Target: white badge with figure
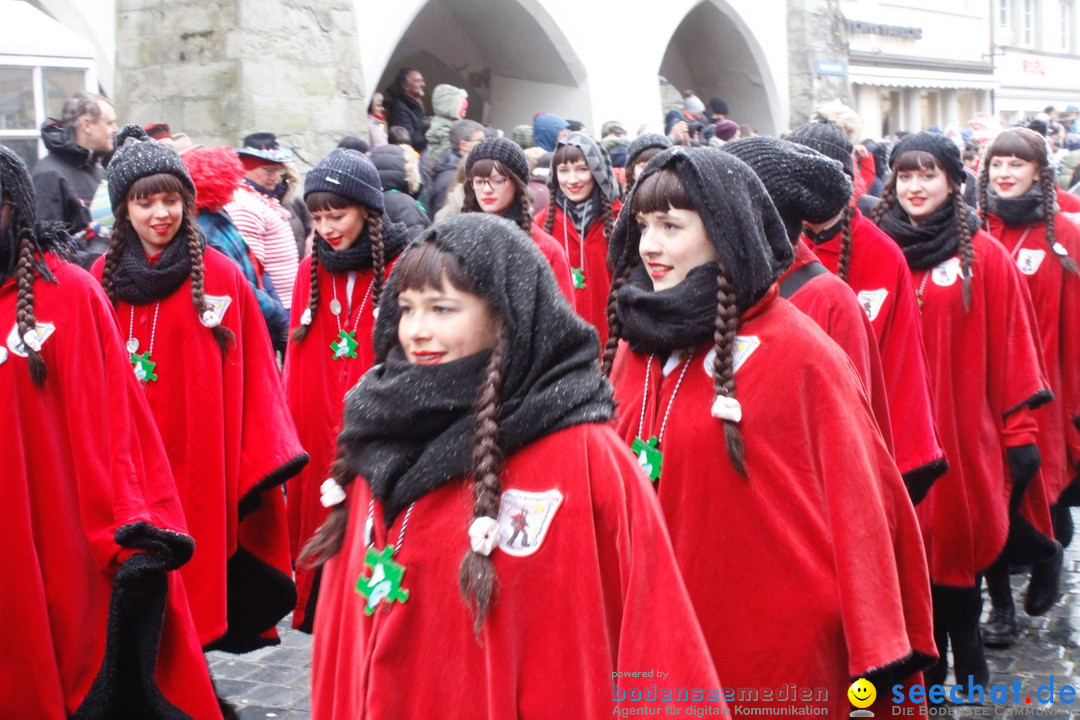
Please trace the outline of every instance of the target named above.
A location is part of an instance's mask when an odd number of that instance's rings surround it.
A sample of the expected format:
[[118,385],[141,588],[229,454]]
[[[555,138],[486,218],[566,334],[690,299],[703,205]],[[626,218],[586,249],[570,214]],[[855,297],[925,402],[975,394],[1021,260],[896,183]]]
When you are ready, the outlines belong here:
[[[739,370],[742,365],[753,353],[761,344],[759,337],[755,336],[737,336],[735,338],[735,347],[733,355],[733,373]],[[703,365],[706,373],[710,377],[712,377],[713,366],[715,358],[715,347],[709,351],[705,357]]]
[[861,291],[857,293],[858,300],[871,322],[875,321],[888,295],[888,290],[883,288],[882,289]]
[[202,321],[205,326],[210,327],[215,327],[221,324],[225,313],[232,301],[231,296],[220,296],[204,295],[208,308],[203,315]]
[[956,282],[960,275],[961,267],[961,260],[957,257],[953,257],[941,263],[934,268],[931,274],[933,280],[936,285],[944,287],[952,286]]
[[1016,258],[1017,266],[1024,275],[1034,275],[1038,270],[1047,254],[1045,250],[1039,249],[1031,249],[1023,248],[1019,252]]
[[36,351],[40,352],[42,346],[47,339],[55,332],[56,328],[54,324],[45,322],[38,322],[25,336],[25,344],[19,335],[17,322],[14,324],[7,338],[6,343],[11,352],[20,357],[28,357],[27,345]]
[[520,490],[507,490],[502,494],[498,519],[499,529],[499,549],[512,556],[525,557],[534,554],[544,542],[556,513],[563,501],[563,494],[555,488],[544,492],[531,492]]

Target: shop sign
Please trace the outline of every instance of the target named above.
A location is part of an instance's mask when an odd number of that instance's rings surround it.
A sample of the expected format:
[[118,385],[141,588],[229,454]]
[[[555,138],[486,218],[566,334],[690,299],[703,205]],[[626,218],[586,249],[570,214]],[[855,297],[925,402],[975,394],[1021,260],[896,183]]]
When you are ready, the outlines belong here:
[[916,40],[922,39],[923,28],[870,23],[862,21],[853,20],[845,18],[845,24],[847,32],[853,34],[865,34]]

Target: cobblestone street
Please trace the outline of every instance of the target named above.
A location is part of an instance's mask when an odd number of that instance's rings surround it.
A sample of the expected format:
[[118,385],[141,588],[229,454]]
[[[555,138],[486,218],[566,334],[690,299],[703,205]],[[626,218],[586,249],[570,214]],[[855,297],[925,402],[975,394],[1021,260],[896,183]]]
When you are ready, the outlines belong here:
[[[1073,707],[1059,703],[1048,706],[1040,705],[1033,695],[1038,687],[1053,681],[1057,691],[1064,684],[1080,685],[1080,542],[1075,542],[1066,552],[1063,586],[1065,595],[1062,601],[1044,617],[1030,619],[1022,611],[1022,590],[1026,578],[1014,577],[1021,639],[1008,650],[988,650],[991,672],[991,684],[1011,685],[1018,678],[1023,689],[1020,706],[945,706],[934,711],[940,716],[979,717],[1037,717],[1052,720],[1069,720],[1080,717],[1080,696]],[[310,717],[309,680],[311,637],[289,628],[291,618],[286,618],[279,626],[282,644],[239,656],[216,652],[207,655],[219,691],[237,705],[242,720],[306,720]],[[1030,705],[1022,702],[1028,694],[1033,699]],[[946,686],[952,686],[951,673]]]

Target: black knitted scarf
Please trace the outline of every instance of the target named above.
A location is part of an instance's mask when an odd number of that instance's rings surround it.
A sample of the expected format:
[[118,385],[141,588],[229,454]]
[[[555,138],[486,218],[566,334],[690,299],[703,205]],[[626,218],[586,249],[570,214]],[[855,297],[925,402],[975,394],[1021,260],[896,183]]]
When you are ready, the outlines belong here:
[[[365,224],[361,234],[351,247],[340,251],[334,250],[320,235],[316,234],[313,251],[317,254],[319,263],[331,273],[340,274],[371,268],[373,264],[372,251],[369,233],[369,227]],[[384,250],[384,261],[388,264],[401,253],[408,241],[408,233],[404,223],[390,223],[384,214],[382,238]]]
[[594,221],[599,217],[601,202],[601,193],[599,185],[595,185],[589,197],[579,202],[575,202],[567,198],[558,186],[554,191],[558,206],[563,209],[564,213],[577,230],[579,237],[583,239]]
[[[113,271],[113,284],[119,299],[134,305],[141,305],[160,300],[172,295],[190,276],[192,266],[185,231],[183,227],[161,253],[160,257],[154,264],[150,264],[145,251],[137,236],[133,232],[122,248],[120,258]],[[200,245],[205,249],[205,240],[200,231],[199,236]]]
[[[499,446],[505,456],[550,433],[579,424],[609,421],[614,411],[612,392],[598,365],[599,344],[595,331],[576,316],[561,296],[547,263],[529,236],[507,220],[483,213],[466,213],[429,228],[413,242],[418,245],[433,236],[436,245],[456,256],[493,310],[503,318],[506,335],[506,358],[503,368],[499,415]],[[372,368],[346,396],[343,429],[337,441],[351,470],[364,477],[383,504],[387,526],[408,505],[433,490],[469,472],[475,432],[474,405],[491,351],[432,366],[411,365],[396,337],[400,313],[395,273],[391,274],[383,297],[373,339],[379,364]]]
[[[881,220],[880,228],[900,246],[911,269],[920,270],[932,268],[957,254],[960,240],[956,234],[955,213],[952,202],[945,202],[918,226],[912,224],[903,208],[898,203],[890,206]],[[975,233],[980,225],[977,216],[965,204],[965,210],[970,231]]]
[[[987,203],[989,212],[1002,219],[1005,225],[1012,226],[1030,224],[1046,220],[1046,216],[1043,205],[1044,197],[1038,184],[1034,184],[1022,197],[1010,198],[1001,197],[993,188],[989,188],[987,194]],[[1054,212],[1058,209],[1055,197]]]
[[635,266],[616,298],[616,312],[621,325],[621,336],[627,340],[632,350],[639,353],[666,353],[674,349],[696,346],[713,336],[717,312],[717,277],[720,269],[718,263],[708,263],[692,269],[683,281],[671,288],[655,292],[644,264]]

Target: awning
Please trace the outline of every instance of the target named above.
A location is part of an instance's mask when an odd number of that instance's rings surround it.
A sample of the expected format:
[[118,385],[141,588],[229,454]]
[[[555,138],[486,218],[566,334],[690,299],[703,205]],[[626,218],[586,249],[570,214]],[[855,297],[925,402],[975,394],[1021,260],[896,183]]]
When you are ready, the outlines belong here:
[[854,84],[899,88],[938,89],[997,90],[1001,82],[993,80],[992,76],[985,74],[970,74],[951,72],[937,72],[926,70],[914,70],[906,68],[872,67],[849,65],[848,80]]
[[74,32],[22,0],[0,0],[0,17],[4,17],[4,42],[0,54],[0,64],[4,56],[19,56],[91,59],[95,57],[94,49],[91,43]]

